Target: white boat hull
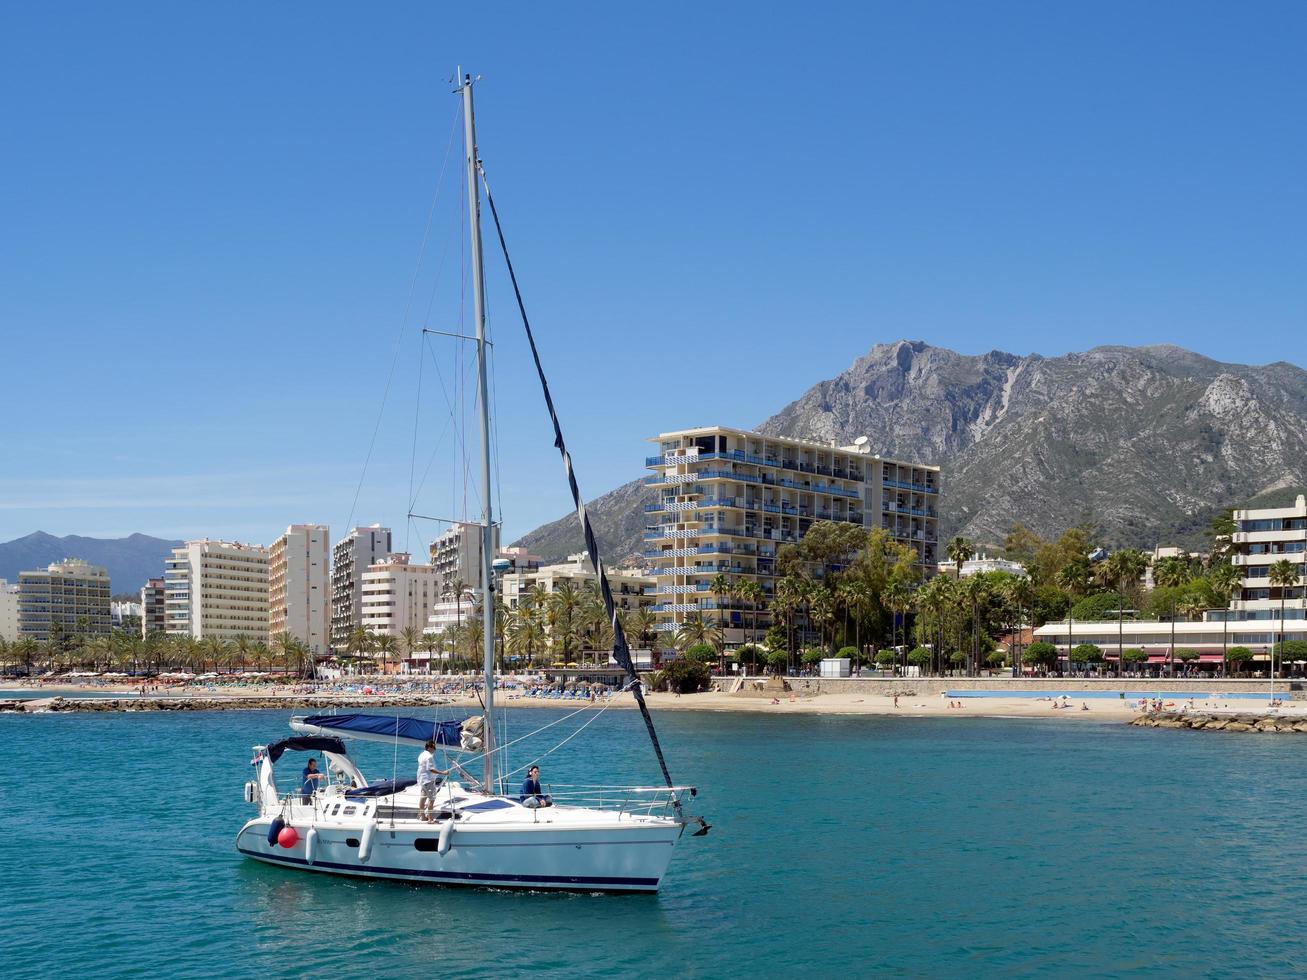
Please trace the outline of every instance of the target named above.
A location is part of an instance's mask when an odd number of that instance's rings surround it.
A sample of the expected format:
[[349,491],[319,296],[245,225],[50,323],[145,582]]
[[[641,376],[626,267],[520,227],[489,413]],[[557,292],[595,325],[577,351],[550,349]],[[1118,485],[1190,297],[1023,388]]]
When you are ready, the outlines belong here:
[[292,817],[290,825],[296,828],[300,840],[289,849],[267,841],[272,816],[262,816],[248,822],[237,836],[237,849],[249,858],[289,867],[327,873],[467,886],[584,891],[654,892],[658,889],[683,826],[671,821],[617,821],[607,826],[567,827],[564,821],[517,827],[455,825],[445,854],[438,853],[442,824],[379,821],[365,861],[359,858],[365,824],[329,826],[317,823],[312,864],[306,855],[309,822],[299,823]]

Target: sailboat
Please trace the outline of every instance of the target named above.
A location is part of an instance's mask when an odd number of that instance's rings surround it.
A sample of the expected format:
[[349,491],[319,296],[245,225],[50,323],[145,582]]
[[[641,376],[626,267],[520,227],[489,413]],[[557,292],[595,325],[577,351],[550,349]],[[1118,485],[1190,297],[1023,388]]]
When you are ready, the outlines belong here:
[[[370,714],[325,714],[291,718],[292,736],[254,748],[255,777],[245,784],[245,800],[257,810],[236,835],[236,849],[249,858],[282,866],[325,873],[457,885],[524,889],[641,892],[656,892],[687,829],[701,836],[710,828],[703,818],[686,815],[685,806],[698,790],[672,781],[617,613],[595,537],[582,500],[485,173],[477,154],[472,76],[459,70],[455,92],[462,98],[476,341],[482,487],[491,487],[481,196],[484,187],[573,498],[614,636],[613,657],[625,672],[661,769],[663,786],[594,787],[556,794],[545,806],[539,798],[507,793],[497,766],[504,747],[496,745],[494,636],[493,517],[490,492],[482,493],[480,586],[483,599],[484,715],[457,722]],[[348,753],[348,740],[369,740],[416,747],[432,742],[445,749],[455,766],[436,791],[428,819],[423,819],[416,779],[368,780]],[[286,793],[276,785],[276,765],[288,753],[321,753],[328,764],[322,778]],[[468,771],[479,761],[484,769],[478,777]]]

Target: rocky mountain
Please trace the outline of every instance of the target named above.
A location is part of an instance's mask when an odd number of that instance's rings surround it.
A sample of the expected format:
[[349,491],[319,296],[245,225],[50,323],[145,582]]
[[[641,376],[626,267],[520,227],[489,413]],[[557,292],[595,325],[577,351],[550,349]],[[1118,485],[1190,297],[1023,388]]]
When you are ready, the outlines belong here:
[[[1175,346],[1103,347],[1059,357],[992,352],[973,357],[913,340],[875,346],[836,378],[820,382],[757,428],[765,433],[848,443],[863,434],[879,454],[939,464],[943,468],[942,533],[961,533],[981,543],[997,543],[1018,520],[1042,535],[1053,535],[1076,523],[1094,524],[1105,543],[1115,546],[1198,543],[1208,520],[1223,507],[1287,502],[1307,484],[1307,371],[1285,362],[1256,366],[1221,363]],[[616,557],[638,550],[648,494],[634,481],[598,499],[590,507],[603,545]],[[522,543],[551,558],[580,547],[571,516],[527,534]]]
[[0,577],[16,584],[20,572],[46,568],[48,564],[67,558],[82,558],[91,564],[105,567],[109,574],[112,590],[116,593],[136,592],[151,577],[162,577],[165,561],[171,549],[182,544],[137,533],[124,538],[108,539],[75,536],[56,537],[39,530],[24,537],[0,544]]

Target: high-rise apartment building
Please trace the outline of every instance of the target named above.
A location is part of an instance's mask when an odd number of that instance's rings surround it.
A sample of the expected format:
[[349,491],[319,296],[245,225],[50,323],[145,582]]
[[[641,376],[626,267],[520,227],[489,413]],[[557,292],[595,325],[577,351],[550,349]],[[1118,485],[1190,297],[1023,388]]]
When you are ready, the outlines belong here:
[[283,632],[303,642],[314,656],[329,653],[331,616],[329,572],[330,553],[329,528],[325,525],[296,524],[289,527],[270,547],[268,562],[269,642]]
[[655,473],[645,481],[658,495],[644,510],[655,521],[646,528],[644,558],[654,565],[660,601],[654,607],[660,632],[675,631],[692,615],[724,620],[727,644],[743,642],[748,632],[768,626],[767,615],[748,599],[711,593],[711,583],[717,575],[760,585],[764,604],[774,597],[775,559],[780,544],[799,542],[816,521],[838,521],[883,528],[895,541],[914,548],[925,574],[937,569],[939,467],[874,456],[865,442],[844,447],[716,426],[665,433],[655,438],[660,452],[645,462]]
[[165,632],[167,627],[166,606],[166,587],[164,578],[152,578],[141,588],[141,629],[143,638],[153,632]]
[[43,571],[20,572],[18,598],[19,636],[43,642],[49,640],[52,629],[56,627],[64,636],[107,634],[111,632],[110,600],[111,590],[109,575],[104,568],[90,565],[81,559],[68,559],[50,565]]
[[343,649],[352,630],[362,625],[362,576],[370,566],[381,561],[392,552],[391,529],[375,524],[367,527],[356,527],[333,547],[331,578],[331,645],[338,650]]
[[[460,581],[470,588],[479,589],[481,584],[482,540],[480,526],[466,523],[452,523],[442,534],[432,541],[429,547],[431,562],[442,589],[446,589],[453,583]],[[492,529],[493,552],[498,549],[498,526]]]
[[370,566],[362,575],[361,625],[370,633],[397,637],[408,627],[423,632],[433,606],[439,597],[438,577],[433,566],[412,564],[407,553],[395,553]]
[[268,635],[268,549],[263,546],[205,539],[189,542],[174,550],[166,563],[165,584],[165,611],[168,633],[203,638],[237,639],[264,640]]
[[16,641],[19,637],[18,592],[18,586],[9,584],[6,580],[0,578],[0,639],[9,642]]
[[[1304,582],[1307,577],[1307,496],[1298,495],[1294,505],[1289,507],[1236,510],[1233,515],[1236,525],[1233,541],[1232,563],[1242,572],[1241,591],[1231,604],[1232,615],[1243,621],[1279,620],[1283,597],[1285,621],[1307,619],[1307,599]],[[1269,579],[1270,565],[1282,560],[1292,563],[1298,571],[1297,585],[1284,587],[1271,585]]]

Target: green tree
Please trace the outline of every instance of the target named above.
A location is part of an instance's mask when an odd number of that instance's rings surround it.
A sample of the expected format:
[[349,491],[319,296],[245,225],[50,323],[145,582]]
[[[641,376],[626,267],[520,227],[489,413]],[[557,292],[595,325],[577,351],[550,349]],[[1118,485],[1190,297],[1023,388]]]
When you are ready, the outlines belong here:
[[[1286,641],[1285,621],[1285,611],[1289,590],[1298,584],[1301,568],[1286,559],[1280,559],[1269,566],[1268,573],[1268,582],[1271,587],[1279,589],[1281,606],[1280,611],[1280,644]],[[1271,670],[1272,694],[1276,668],[1275,659],[1275,649],[1273,646],[1271,657]]]
[[1219,599],[1223,610],[1223,653],[1228,649],[1228,626],[1230,614],[1230,606],[1234,597],[1242,592],[1240,571],[1229,562],[1211,565],[1206,576],[1213,592]]
[[1054,644],[1046,642],[1036,642],[1027,647],[1023,657],[1024,664],[1035,666],[1040,666],[1049,669],[1055,666],[1058,660],[1058,650]]
[[709,665],[718,661],[718,652],[710,643],[694,643],[684,650],[682,658]]
[[1242,673],[1242,665],[1246,664],[1254,659],[1253,651],[1247,647],[1243,646],[1237,646],[1229,648],[1226,652],[1225,659],[1227,665],[1227,669],[1234,668],[1234,673]]
[[[1188,584],[1192,576],[1188,562],[1178,557],[1173,556],[1160,559],[1155,563],[1153,575],[1156,583],[1162,587],[1177,590]],[[1174,668],[1175,634],[1175,620],[1179,596],[1179,592],[1173,593],[1171,613],[1171,626],[1168,656],[1168,671],[1173,674]]]
[[679,694],[696,693],[707,689],[711,683],[711,674],[707,665],[698,661],[681,658],[668,665],[661,673],[670,690]]
[[961,536],[955,536],[946,546],[945,551],[949,560],[955,564],[955,579],[960,580],[964,563],[972,558],[974,554],[974,547],[969,540]]

